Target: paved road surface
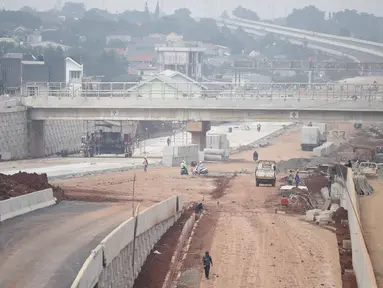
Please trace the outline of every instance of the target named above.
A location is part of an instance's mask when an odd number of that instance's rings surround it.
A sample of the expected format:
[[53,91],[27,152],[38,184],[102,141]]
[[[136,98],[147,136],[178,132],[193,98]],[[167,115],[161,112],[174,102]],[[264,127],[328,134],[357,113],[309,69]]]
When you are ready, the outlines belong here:
[[77,273],[93,248],[95,248],[104,237],[125,220],[129,218],[131,214],[130,208],[123,206],[75,202],[62,202],[60,204],[5,221],[0,227],[0,288],[66,288],[70,286]]

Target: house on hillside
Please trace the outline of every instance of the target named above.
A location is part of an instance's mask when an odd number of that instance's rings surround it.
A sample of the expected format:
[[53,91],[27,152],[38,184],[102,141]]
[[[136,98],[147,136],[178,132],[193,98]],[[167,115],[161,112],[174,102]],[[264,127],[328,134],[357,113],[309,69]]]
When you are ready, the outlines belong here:
[[128,54],[128,60],[130,64],[130,66],[135,67],[135,66],[144,64],[150,66],[153,64],[155,56],[155,54],[154,52],[150,53],[151,52],[133,54],[129,54],[129,51]]
[[181,35],[177,35],[179,34],[173,32],[171,33],[168,35],[167,34],[166,41],[169,42],[174,42],[183,41],[183,36]]
[[130,42],[132,40],[132,36],[124,34],[114,34],[106,36],[106,44],[110,44],[110,42],[116,41],[120,41],[126,43],[126,42]]
[[81,90],[82,79],[83,75],[83,65],[71,57],[67,57],[55,55],[37,55],[17,53],[7,53],[0,61],[2,80],[8,94],[19,94],[31,96],[37,95],[40,93],[47,93],[54,94],[57,90],[69,88],[68,93],[73,93]]
[[129,67],[128,70],[128,74],[133,75],[139,76],[142,80],[147,80],[156,75],[157,73],[157,68],[147,64],[143,63],[138,65]]
[[165,70],[146,81],[142,82],[135,86],[127,90],[127,94],[134,97],[157,98],[171,98],[173,99],[185,97],[204,97],[207,87],[203,85],[189,77],[177,71]]

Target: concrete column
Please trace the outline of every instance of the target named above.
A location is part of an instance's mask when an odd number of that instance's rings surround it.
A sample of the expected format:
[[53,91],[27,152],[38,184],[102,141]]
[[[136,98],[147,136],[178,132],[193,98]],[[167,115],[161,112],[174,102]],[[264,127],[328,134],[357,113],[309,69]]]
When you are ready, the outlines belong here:
[[187,125],[186,130],[191,133],[192,137],[192,144],[196,144],[199,145],[199,150],[202,151],[206,148],[206,132],[210,130],[211,129],[211,125],[209,121],[188,121]]
[[29,152],[29,156],[32,158],[40,158],[45,156],[45,121],[43,120],[31,120],[28,125],[28,129],[29,147],[28,145]]
[[192,144],[196,144],[199,145],[199,150],[202,151],[206,148],[206,132],[191,132],[191,140]]

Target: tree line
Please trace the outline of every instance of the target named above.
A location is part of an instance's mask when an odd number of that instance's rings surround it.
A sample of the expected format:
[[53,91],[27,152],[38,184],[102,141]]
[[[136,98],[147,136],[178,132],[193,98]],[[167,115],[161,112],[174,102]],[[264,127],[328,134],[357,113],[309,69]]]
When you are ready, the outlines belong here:
[[360,13],[355,10],[346,9],[342,11],[330,13],[320,10],[314,6],[308,6],[302,9],[295,9],[285,20],[285,25],[291,27],[301,29],[305,29],[323,33],[327,33],[335,35],[358,38],[360,39],[378,42],[383,42],[383,17],[379,17],[368,13]]

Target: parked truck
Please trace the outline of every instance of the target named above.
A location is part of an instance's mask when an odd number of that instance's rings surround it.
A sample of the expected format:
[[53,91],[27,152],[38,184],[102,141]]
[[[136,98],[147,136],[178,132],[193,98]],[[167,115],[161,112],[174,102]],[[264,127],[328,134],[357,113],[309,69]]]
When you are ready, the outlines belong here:
[[256,186],[258,186],[261,184],[269,184],[275,187],[276,181],[276,162],[274,161],[264,160],[260,160],[256,162],[255,176]]
[[320,146],[320,130],[318,127],[312,126],[303,126],[301,130],[301,147],[303,151],[313,151],[314,148]]
[[312,123],[313,128],[314,127],[318,127],[320,132],[320,144],[327,142],[327,138],[328,132],[327,123],[319,122],[315,123]]
[[84,157],[93,157],[94,155],[107,154],[114,154],[116,155],[121,154],[125,154],[125,157],[132,157],[134,152],[134,140],[130,134],[123,134],[119,132],[105,132],[102,130],[98,130],[92,133],[88,133],[81,138],[81,151]]

